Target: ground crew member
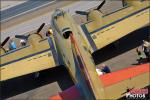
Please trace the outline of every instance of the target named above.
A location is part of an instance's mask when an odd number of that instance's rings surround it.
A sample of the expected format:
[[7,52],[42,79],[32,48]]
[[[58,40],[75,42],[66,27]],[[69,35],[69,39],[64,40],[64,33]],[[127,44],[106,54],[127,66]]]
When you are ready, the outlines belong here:
[[111,71],[109,67],[104,64],[102,64],[101,67],[101,71],[104,73],[111,73]]
[[9,43],[9,50],[13,50],[17,48],[16,43],[11,39]]
[[139,58],[138,61],[139,64],[142,64],[143,57],[142,52],[138,49],[140,48],[136,48],[136,52],[137,52]]

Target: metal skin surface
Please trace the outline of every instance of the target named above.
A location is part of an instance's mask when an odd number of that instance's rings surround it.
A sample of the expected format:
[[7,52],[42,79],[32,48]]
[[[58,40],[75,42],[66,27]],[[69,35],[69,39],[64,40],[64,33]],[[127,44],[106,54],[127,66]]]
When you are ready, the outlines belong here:
[[86,37],[89,42],[89,43],[93,49],[91,52],[93,52],[104,47],[109,44],[123,37],[140,28],[144,26],[149,24],[149,14],[150,16],[149,9],[150,11],[149,3],[148,1],[144,1],[142,2],[138,1],[134,1],[130,2],[128,0],[128,5],[116,11],[106,15],[103,14],[99,11],[94,10],[88,13],[88,19],[91,19],[86,23],[81,25],[81,27],[83,30]]
[[[89,43],[91,46],[94,44],[97,48],[91,52],[95,51],[120,38],[141,27],[148,24],[148,20],[147,18],[149,14],[148,9],[149,9],[148,2],[139,2],[129,8],[125,8],[119,11],[117,11],[107,17],[102,17],[100,21],[104,23],[99,23],[95,20],[85,24],[81,25],[81,30],[78,26],[73,19],[69,13],[62,11],[64,10],[57,9],[53,14],[51,22],[52,28],[54,32],[55,41],[58,48],[61,53],[62,57],[63,60],[65,65],[69,71],[72,77],[78,85],[78,89],[80,90],[82,96],[84,96],[86,100],[99,99],[118,99],[125,95],[123,95],[119,94],[125,92],[127,87],[128,86],[133,86],[137,88],[141,88],[146,86],[150,84],[146,82],[149,78],[148,73],[142,74],[139,76],[134,77],[130,78],[133,80],[126,80],[116,83],[120,85],[120,89],[117,90],[115,84],[107,87],[104,87],[104,85],[97,74],[96,75],[95,66],[91,58]],[[121,22],[117,22],[112,24],[115,28],[109,31],[109,35],[107,34],[103,34],[102,39],[106,39],[108,41],[98,41],[101,39],[97,38],[97,43],[93,38],[93,43],[90,42],[86,42],[87,37],[85,38],[86,35],[89,34],[88,41],[92,39],[94,35],[102,31],[98,30],[98,29],[121,18],[128,15],[130,15],[128,17],[121,19]],[[101,13],[99,17],[98,14],[100,12],[93,11],[92,14],[88,17],[93,17],[90,19],[100,19]],[[123,28],[124,27],[129,28],[129,30],[120,30],[122,32],[117,35],[114,34],[120,29],[118,29],[115,27],[119,27],[119,26]],[[140,21],[140,25],[136,23],[133,23],[139,21],[138,17],[136,20],[136,15],[141,15],[141,17],[142,21]],[[76,42],[73,45],[71,40],[72,36]],[[137,77],[141,77],[144,81],[145,79],[144,83],[140,83],[140,78]],[[69,31],[70,35],[66,38],[65,36],[64,38],[64,34],[68,34]],[[94,31],[95,29],[97,33],[90,33],[86,33],[86,32],[90,32]],[[106,23],[106,19],[104,18],[109,18],[111,17],[113,19],[107,20],[107,24]],[[112,37],[110,40],[106,37],[108,36]],[[105,30],[109,27],[108,26],[104,28],[102,29]],[[85,33],[84,27],[88,29]],[[134,86],[133,84],[134,82],[138,83]],[[75,45],[76,43],[76,45],[78,49],[76,49]],[[129,11],[128,13],[126,9],[130,10]],[[132,21],[132,27],[131,24],[131,19]],[[99,48],[97,45],[99,45],[100,44]],[[128,22],[130,26],[127,24]],[[115,93],[113,92],[115,89]],[[117,17],[114,16],[119,16]],[[134,16],[134,21],[133,19]],[[108,94],[113,94],[111,95]]]

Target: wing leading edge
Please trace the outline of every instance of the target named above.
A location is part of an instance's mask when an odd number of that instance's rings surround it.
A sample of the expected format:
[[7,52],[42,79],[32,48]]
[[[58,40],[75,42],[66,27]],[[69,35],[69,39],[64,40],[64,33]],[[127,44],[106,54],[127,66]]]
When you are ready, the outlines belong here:
[[127,89],[131,88],[138,89],[143,88],[149,85],[150,85],[149,80],[150,76],[149,78],[150,70],[150,63],[145,64],[140,65],[132,67],[131,67],[121,70],[107,74],[99,76],[102,81],[104,85],[105,89],[106,97],[109,99],[117,99],[122,97],[126,95],[123,93],[125,93]]
[[81,27],[83,31],[84,32],[87,39],[91,45],[93,49],[93,51],[97,51],[95,50],[100,49],[113,42],[140,28],[146,25],[148,25],[149,21],[149,12],[150,8],[148,4],[148,2],[142,2],[142,4],[139,4],[137,7],[131,6],[126,7],[116,11],[110,14],[106,15],[105,15],[100,19],[102,19],[102,23],[98,23],[97,25],[97,21],[93,20],[90,21],[86,23],[81,25]]

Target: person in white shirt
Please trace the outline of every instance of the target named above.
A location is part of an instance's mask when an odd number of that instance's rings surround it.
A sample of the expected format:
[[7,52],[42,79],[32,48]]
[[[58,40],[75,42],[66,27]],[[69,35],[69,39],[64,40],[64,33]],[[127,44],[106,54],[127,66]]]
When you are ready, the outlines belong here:
[[21,39],[20,42],[21,46],[25,46],[26,44],[26,40],[25,39]]
[[96,71],[99,76],[102,75],[103,75],[103,73],[99,67],[96,67]]

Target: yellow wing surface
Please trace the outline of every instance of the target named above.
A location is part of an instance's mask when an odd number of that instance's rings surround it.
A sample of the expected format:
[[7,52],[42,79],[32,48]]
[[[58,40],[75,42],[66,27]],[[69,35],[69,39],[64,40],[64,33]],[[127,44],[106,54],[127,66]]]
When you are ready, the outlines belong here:
[[[149,81],[149,64],[144,64],[142,65],[136,66],[129,68],[128,68],[114,72],[107,74],[101,75],[100,77],[100,81],[101,79],[104,87],[105,93],[105,99],[112,99],[114,100],[119,99],[125,96],[127,92],[127,89],[133,89],[137,90],[145,87],[149,85],[150,84]],[[74,86],[73,86],[62,92],[57,95],[52,96],[51,95],[50,100],[70,100],[70,99],[72,100],[83,97],[80,95],[81,92],[78,86],[77,88],[77,83],[76,86]]]
[[102,48],[107,45],[113,42],[136,30],[144,26],[149,24],[149,18],[150,14],[149,10],[150,10],[149,2],[148,1],[145,1],[141,2],[140,4],[140,2],[135,5],[129,5],[116,11],[106,15],[102,16],[102,23],[99,23],[99,24],[95,21],[89,21],[81,26],[81,27],[84,32],[86,37],[94,51],[95,51],[98,49]]
[[103,85],[105,89],[105,95],[107,98],[108,99],[117,99],[122,97],[126,95],[127,89],[140,89],[146,87],[150,85],[149,81],[150,77],[149,78],[150,70],[150,63],[148,63],[146,64],[140,65],[132,67],[127,68],[125,69],[110,73],[110,74],[101,75],[100,78],[100,80],[102,80]]
[[58,65],[58,58],[54,43],[51,37],[48,38],[44,39],[40,41],[39,42],[36,47],[35,49],[33,45],[27,45],[23,47],[19,48],[15,50],[10,51],[0,56],[1,61],[0,72],[1,81],[2,81],[17,77],[31,73],[39,71],[50,68],[54,67]]

